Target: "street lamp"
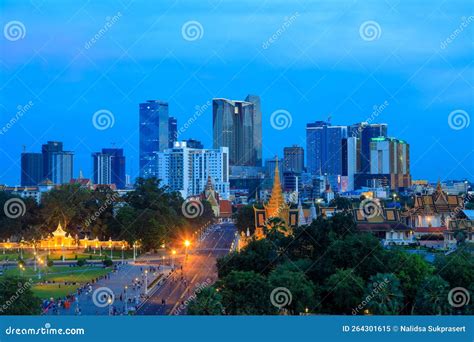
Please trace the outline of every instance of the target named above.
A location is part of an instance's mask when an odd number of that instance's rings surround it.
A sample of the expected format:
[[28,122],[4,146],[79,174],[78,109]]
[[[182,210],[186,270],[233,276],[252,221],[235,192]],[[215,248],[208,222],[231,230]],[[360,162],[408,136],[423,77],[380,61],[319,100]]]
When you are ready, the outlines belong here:
[[189,240],[185,240],[184,242],[185,248],[185,256],[187,260],[188,254],[188,248],[190,245],[191,244]]
[[109,315],[113,314],[112,313],[111,307],[113,302],[111,294],[108,298],[109,310]]
[[37,270],[37,254],[35,249],[34,254],[34,272],[38,271]]
[[135,263],[136,259],[136,242],[134,242],[133,245],[133,260]]
[[174,270],[175,260],[175,256],[177,252],[175,252],[177,251],[173,249],[172,252],[172,270]]
[[145,295],[148,295],[148,270],[146,270],[144,271],[145,275]]
[[128,287],[129,286],[125,285],[125,313],[128,314],[128,295],[127,291]]

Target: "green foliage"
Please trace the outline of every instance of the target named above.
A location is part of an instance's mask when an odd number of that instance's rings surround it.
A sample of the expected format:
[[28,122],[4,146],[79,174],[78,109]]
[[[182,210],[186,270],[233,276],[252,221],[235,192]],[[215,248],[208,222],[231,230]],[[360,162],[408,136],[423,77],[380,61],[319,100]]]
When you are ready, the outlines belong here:
[[277,258],[278,258],[277,252],[274,244],[266,239],[260,240],[253,240],[239,253],[235,252],[217,260],[217,264],[218,274],[221,279],[233,271],[252,271],[266,275],[272,270]]
[[239,233],[243,232],[245,235],[247,232],[247,228],[249,228],[250,232],[250,234],[253,234],[255,230],[254,211],[253,206],[249,205],[241,207],[240,207],[236,213],[234,215],[235,223]]
[[400,282],[401,288],[405,298],[404,313],[408,314],[412,313],[415,304],[415,300],[418,291],[423,281],[432,273],[432,269],[421,256],[414,254],[409,254],[399,251],[391,253],[388,264],[388,267],[397,277]]
[[49,259],[47,261],[47,265],[48,267],[52,267],[54,265],[54,261]]
[[324,285],[323,296],[322,295],[321,305],[324,311],[335,314],[350,314],[355,307],[361,302],[364,291],[364,280],[355,273],[353,269],[339,269],[327,279]]
[[440,275],[445,280],[448,282],[451,288],[460,287],[468,289],[474,284],[474,257],[466,252],[455,252],[448,256],[437,256],[435,263],[436,273]]
[[113,261],[110,259],[107,258],[103,260],[103,265],[106,267],[111,267],[113,265]]
[[423,282],[419,288],[417,293],[415,306],[414,309],[414,313],[418,315],[442,315],[449,314],[451,309],[448,299],[449,284],[438,275],[429,275]]
[[81,267],[85,265],[86,264],[86,260],[84,259],[81,259],[77,260],[77,266]]
[[0,315],[36,315],[40,314],[41,310],[40,306],[41,300],[35,296],[31,290],[32,281],[22,277],[12,276],[5,276],[0,279],[0,303],[3,303],[0,307]]
[[367,307],[372,315],[397,315],[401,314],[403,308],[404,298],[399,279],[393,274],[379,274],[371,277],[366,292],[366,298],[369,296],[372,298],[368,302]]
[[190,315],[221,315],[224,310],[222,303],[222,297],[220,293],[216,288],[212,287],[207,287],[198,293],[195,299],[189,304],[187,313]]
[[225,309],[226,314],[233,315],[266,315],[276,313],[276,308],[271,304],[270,297],[271,289],[264,276],[253,272],[232,271],[231,273],[217,282],[216,286],[219,290],[222,296],[222,303]]
[[307,278],[304,272],[295,269],[291,264],[287,263],[279,266],[268,275],[268,282],[271,288],[283,287],[289,290],[293,300],[285,307],[290,313],[295,314],[304,313],[306,308],[310,309],[313,313],[318,310],[317,292],[315,285]]

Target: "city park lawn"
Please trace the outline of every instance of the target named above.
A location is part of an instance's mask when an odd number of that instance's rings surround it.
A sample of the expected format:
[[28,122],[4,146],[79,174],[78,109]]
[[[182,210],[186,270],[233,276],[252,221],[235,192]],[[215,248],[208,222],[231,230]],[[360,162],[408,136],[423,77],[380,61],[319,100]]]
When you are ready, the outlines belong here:
[[[55,266],[51,267],[41,267],[41,279],[38,279],[38,272],[34,272],[33,267],[27,267],[23,273],[17,268],[8,269],[3,273],[6,275],[22,276],[27,278],[31,278],[35,284],[32,287],[32,291],[40,298],[45,299],[53,297],[55,298],[62,297],[68,294],[74,293],[76,289],[91,280],[109,273],[112,269],[108,268],[89,266],[76,267],[64,266]],[[54,281],[56,284],[38,284],[38,282],[43,282],[45,281]],[[64,282],[75,283],[74,285],[71,284],[65,285]]]
[[[9,251],[4,254],[0,252],[0,261],[1,261],[10,260],[8,261],[18,260],[20,255],[20,253],[16,252],[16,249],[15,252]],[[23,258],[29,259],[33,257],[33,253],[28,252],[24,252],[23,254]]]
[[[109,248],[109,250],[102,250],[101,256],[98,250],[94,255],[93,251],[88,252],[82,251],[53,251],[48,255],[47,252],[42,251],[38,254],[44,257],[48,256],[49,260],[62,260],[63,254],[65,260],[75,260],[79,259],[94,260],[101,260],[111,257],[111,253]],[[115,260],[120,260],[122,257],[122,250],[112,250],[112,259]],[[133,258],[133,250],[124,250],[124,259],[129,259]]]

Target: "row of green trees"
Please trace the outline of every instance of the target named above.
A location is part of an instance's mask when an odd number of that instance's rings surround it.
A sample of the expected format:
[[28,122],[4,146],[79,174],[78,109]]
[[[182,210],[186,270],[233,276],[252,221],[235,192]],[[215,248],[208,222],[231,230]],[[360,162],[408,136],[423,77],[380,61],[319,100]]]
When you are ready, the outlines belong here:
[[[157,248],[162,244],[171,240],[182,234],[188,234],[194,230],[210,223],[214,218],[211,206],[206,200],[199,203],[198,214],[191,218],[184,215],[182,208],[183,200],[178,192],[170,192],[167,188],[160,185],[160,181],[155,178],[137,178],[134,190],[121,197],[108,187],[98,187],[93,191],[76,184],[66,184],[43,194],[41,203],[37,204],[32,198],[22,199],[25,205],[24,215],[14,218],[7,217],[5,210],[0,210],[0,240],[13,239],[38,240],[56,229],[58,222],[62,224],[64,229],[72,236],[86,234],[91,238],[97,237],[102,240],[111,238],[126,240],[131,243],[140,240],[145,250]],[[0,192],[0,208],[3,208],[6,201],[14,197],[4,192]]]
[[410,314],[430,315],[447,314],[474,314],[473,303],[457,308],[449,304],[448,294],[452,288],[462,287],[474,294],[474,257],[461,245],[457,252],[448,256],[440,255],[432,265],[418,255],[399,250],[385,250],[377,238],[370,234],[358,232],[350,214],[339,214],[327,220],[320,218],[310,225],[296,228],[291,235],[286,236],[275,229],[264,239],[250,242],[240,253],[234,252],[217,261],[219,279],[213,287],[201,292],[189,307],[189,314],[207,314],[256,315],[281,313],[280,308],[271,304],[271,292],[278,287],[284,287],[290,291],[293,301],[283,308],[291,314],[298,314],[307,311],[320,314],[379,314],[383,315]]

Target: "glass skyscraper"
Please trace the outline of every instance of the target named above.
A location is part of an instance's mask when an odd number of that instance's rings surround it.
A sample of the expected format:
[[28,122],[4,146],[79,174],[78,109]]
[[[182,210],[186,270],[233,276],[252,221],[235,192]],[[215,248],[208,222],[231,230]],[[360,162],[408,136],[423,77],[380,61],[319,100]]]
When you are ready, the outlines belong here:
[[169,142],[168,147],[171,148],[174,146],[174,142],[178,141],[177,140],[177,132],[178,126],[177,128],[178,122],[177,124],[177,119],[173,117],[169,117],[168,131],[169,137]]
[[168,103],[155,100],[150,100],[145,103],[141,103],[139,107],[139,153],[140,159],[139,164],[141,177],[151,177],[157,175],[157,162],[156,153],[164,151],[169,145],[169,120]]
[[[213,145],[215,149],[222,147],[228,147],[230,156],[229,161],[231,166],[261,166],[261,113],[255,109],[256,105],[255,103],[244,101],[236,101],[221,98],[217,99],[213,99]],[[252,97],[253,102],[258,100],[258,108],[260,103],[258,97]]]
[[307,138],[306,136],[307,163],[308,171],[315,175],[342,175],[343,167],[342,168],[343,151],[342,140],[347,137],[347,126],[334,126],[322,121],[318,121],[314,123],[308,123],[306,128]]
[[256,162],[255,166],[262,166],[262,119],[261,104],[260,97],[256,95],[248,95],[245,99],[245,101],[249,102],[254,104],[253,111],[254,141],[254,147],[256,155]]
[[25,152],[21,154],[21,186],[35,186],[42,182],[43,178],[43,155],[40,153],[27,153]]
[[360,139],[360,170],[357,171],[360,173],[370,173],[370,157],[371,155],[370,150],[371,138],[385,137],[386,139],[388,132],[388,124],[369,124],[364,122],[355,124],[348,127],[348,135],[351,137],[355,137]]
[[74,152],[63,151],[63,143],[55,141],[48,141],[47,144],[42,145],[43,169],[43,180],[47,179],[51,180],[55,184],[63,184],[68,183],[73,177],[73,162]]
[[96,184],[115,184],[117,189],[121,189],[125,188],[125,158],[123,154],[123,149],[113,148],[104,148],[101,152],[93,153],[93,182]]

